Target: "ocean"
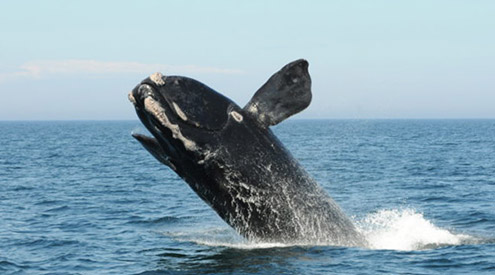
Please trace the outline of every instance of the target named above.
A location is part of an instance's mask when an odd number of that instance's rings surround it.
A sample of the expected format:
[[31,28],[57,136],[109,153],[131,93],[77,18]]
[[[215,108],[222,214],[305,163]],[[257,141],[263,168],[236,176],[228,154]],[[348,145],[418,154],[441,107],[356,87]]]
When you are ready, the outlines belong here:
[[120,121],[0,122],[0,274],[245,274],[249,273],[270,274],[495,274],[495,120],[289,120],[273,128],[277,136],[308,171],[352,219],[369,242],[368,247],[339,247],[317,244],[304,246],[288,243],[254,243],[243,239],[225,223],[172,171],[157,161],[131,137],[131,131],[144,131],[140,121]]

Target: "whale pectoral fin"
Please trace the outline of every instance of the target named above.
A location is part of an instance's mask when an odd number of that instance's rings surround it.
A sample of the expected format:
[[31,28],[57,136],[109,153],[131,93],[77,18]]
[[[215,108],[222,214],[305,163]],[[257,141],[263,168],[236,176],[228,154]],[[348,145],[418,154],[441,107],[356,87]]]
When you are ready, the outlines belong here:
[[156,139],[154,138],[139,134],[132,134],[132,136],[140,142],[147,151],[151,153],[157,160],[166,165],[170,167],[174,170],[176,170],[175,166],[171,163],[164,151],[160,146]]
[[252,116],[264,127],[268,127],[279,123],[289,117],[303,110],[309,106],[312,97],[311,90],[311,81],[308,70],[308,61],[301,59],[289,63],[276,73],[258,90],[250,101],[243,109]]

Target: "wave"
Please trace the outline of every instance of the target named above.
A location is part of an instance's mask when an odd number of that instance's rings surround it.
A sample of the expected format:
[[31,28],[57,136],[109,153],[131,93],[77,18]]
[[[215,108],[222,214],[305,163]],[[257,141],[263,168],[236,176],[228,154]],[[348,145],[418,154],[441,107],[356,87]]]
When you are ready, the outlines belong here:
[[[423,216],[423,214],[413,209],[384,209],[366,215],[362,220],[356,221],[357,228],[365,237],[368,242],[367,246],[362,248],[377,250],[393,250],[406,251],[432,249],[438,248],[446,246],[483,243],[482,239],[466,234],[458,234],[437,226]],[[250,241],[241,237],[233,230],[229,228],[210,228],[193,231],[169,232],[164,234],[179,241],[192,242],[201,245],[216,247],[224,247],[240,249],[256,249],[275,248],[297,246],[327,246],[332,245],[327,243],[281,243],[259,242]]]
[[179,221],[183,219],[176,217],[170,216],[166,216],[157,218],[149,219],[144,219],[138,216],[132,216],[133,220],[126,222],[129,224],[138,224],[149,225],[153,225],[170,224],[179,222]]

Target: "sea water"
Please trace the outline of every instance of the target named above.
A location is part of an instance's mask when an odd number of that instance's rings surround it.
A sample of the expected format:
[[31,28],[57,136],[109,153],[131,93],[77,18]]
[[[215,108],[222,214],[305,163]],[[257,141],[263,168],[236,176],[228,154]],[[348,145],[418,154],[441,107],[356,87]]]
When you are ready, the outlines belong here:
[[130,136],[131,131],[140,131],[141,125],[137,120],[117,122],[0,122],[0,274],[197,274],[201,273],[336,274],[495,274],[495,120],[289,120],[273,128],[275,133],[312,176],[317,180],[352,219],[370,243],[367,247],[338,247],[315,244],[302,246],[288,243],[254,243],[245,240],[226,224],[172,171],[157,161]]

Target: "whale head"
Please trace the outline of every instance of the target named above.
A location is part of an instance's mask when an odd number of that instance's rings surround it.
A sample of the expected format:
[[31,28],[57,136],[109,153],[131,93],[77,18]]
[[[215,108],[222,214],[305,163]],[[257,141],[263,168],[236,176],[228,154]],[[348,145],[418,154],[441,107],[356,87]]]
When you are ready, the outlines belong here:
[[144,80],[129,93],[129,100],[133,103],[139,118],[153,136],[149,137],[139,134],[132,134],[150,153],[163,163],[169,166],[177,172],[187,162],[197,162],[204,149],[204,144],[213,142],[216,132],[221,131],[226,125],[229,118],[227,110],[238,106],[229,99],[203,84],[193,79],[179,76],[166,76],[156,73]]

